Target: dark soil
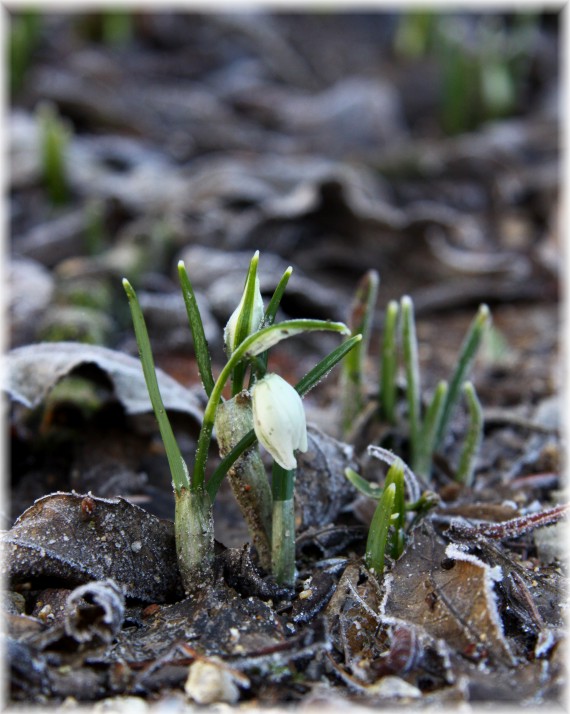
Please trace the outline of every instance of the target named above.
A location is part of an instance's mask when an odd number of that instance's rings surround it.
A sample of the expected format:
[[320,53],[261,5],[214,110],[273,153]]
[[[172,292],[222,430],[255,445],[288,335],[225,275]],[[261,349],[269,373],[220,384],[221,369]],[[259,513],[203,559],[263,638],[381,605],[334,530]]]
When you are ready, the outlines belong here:
[[[395,12],[276,13],[258,10],[238,13],[135,12],[122,19],[104,12],[11,14],[12,56],[9,112],[9,349],[5,392],[10,452],[10,506],[4,510],[5,642],[10,704],[23,706],[112,702],[117,707],[161,705],[180,712],[193,701],[267,705],[427,706],[481,702],[552,706],[564,696],[564,595],[560,356],[559,17],[556,13],[433,16],[423,35]],[[278,316],[347,320],[356,285],[368,269],[378,270],[381,281],[366,371],[368,402],[349,434],[340,432],[339,369],[306,397],[310,449],[299,457],[296,490],[297,579],[293,590],[279,586],[261,568],[228,484],[224,484],[215,505],[216,559],[212,579],[185,595],[175,561],[171,476],[142,378],[122,277],[134,284],[146,315],[165,400],[183,455],[191,464],[205,404],[175,266],[183,259],[197,293],[216,374],[224,362],[223,326],[240,298],[249,259],[259,249],[261,289],[267,301],[286,266],[295,268]],[[468,325],[482,302],[490,306],[494,325],[470,375],[485,411],[484,437],[471,487],[453,480],[467,421],[460,408],[426,487],[438,495],[440,503],[409,531],[404,554],[377,576],[362,562],[374,502],[358,495],[343,474],[347,465],[380,484],[387,468],[366,451],[369,444],[393,448],[404,460],[409,457],[404,397],[400,401],[401,421],[393,428],[380,421],[375,399],[384,307],[407,293],[415,301],[423,397],[450,375]],[[63,195],[55,204],[42,169],[38,109],[49,102],[69,127]],[[294,383],[339,341],[321,334],[284,342],[272,352],[271,369]],[[504,88],[498,96],[481,93],[485,82]],[[219,459],[213,442],[209,471]]]

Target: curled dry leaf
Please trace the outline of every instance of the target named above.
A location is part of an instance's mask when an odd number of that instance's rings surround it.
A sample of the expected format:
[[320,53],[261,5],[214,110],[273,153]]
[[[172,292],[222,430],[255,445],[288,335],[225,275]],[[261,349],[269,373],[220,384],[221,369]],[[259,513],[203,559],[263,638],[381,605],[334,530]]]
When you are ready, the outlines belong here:
[[78,642],[85,643],[94,640],[110,644],[122,626],[125,613],[125,604],[123,595],[120,588],[114,581],[110,580],[90,582],[74,589],[67,599],[65,611],[65,631]]
[[414,531],[404,554],[395,564],[392,572],[386,579],[386,596],[382,607],[384,622],[401,622],[420,626],[433,637],[443,639],[452,647],[470,655],[487,657],[506,665],[514,665],[512,653],[504,634],[493,584],[503,578],[500,566],[491,567],[455,544],[446,545],[429,525],[423,524]]
[[[110,380],[116,396],[128,414],[138,414],[151,412],[152,408],[139,359],[104,347],[68,342],[34,344],[13,350],[6,355],[6,367],[4,388],[13,399],[31,408],[41,403],[60,380],[76,370],[88,366],[94,366]],[[178,411],[191,416],[201,423],[203,412],[196,394],[185,388],[161,370],[157,369],[158,382],[166,409]]]
[[55,493],[39,499],[19,517],[11,529],[3,537],[5,551],[4,566],[13,582],[52,580],[74,585],[112,577],[126,597],[152,602],[164,602],[179,596],[182,592],[176,560],[173,527],[170,522],[161,520],[121,498],[105,499],[71,493]]

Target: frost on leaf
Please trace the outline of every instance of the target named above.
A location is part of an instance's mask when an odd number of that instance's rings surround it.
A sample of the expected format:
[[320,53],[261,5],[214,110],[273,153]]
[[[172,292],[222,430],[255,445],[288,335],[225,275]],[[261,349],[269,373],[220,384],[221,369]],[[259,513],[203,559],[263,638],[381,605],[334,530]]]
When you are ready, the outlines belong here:
[[[4,389],[14,400],[32,408],[41,403],[61,379],[77,371],[94,367],[110,381],[116,396],[123,406],[127,414],[141,414],[153,411],[139,359],[123,353],[100,346],[67,342],[35,344],[14,349],[6,355]],[[157,377],[165,407],[192,416],[199,424],[202,420],[203,410],[196,395],[161,370],[157,369]]]
[[39,499],[17,519],[13,526],[2,538],[4,554],[4,568],[12,582],[25,582],[31,580],[39,583],[53,581],[74,585],[110,578],[116,582],[125,596],[152,602],[163,602],[181,593],[181,588],[176,560],[173,523],[161,520],[121,498],[105,499],[71,493],[55,493]]
[[391,581],[383,608],[386,621],[402,621],[420,626],[433,637],[444,640],[452,647],[467,656],[488,657],[507,665],[514,665],[512,653],[503,632],[493,584],[501,578],[500,567],[491,567],[455,545],[448,545],[427,525],[423,525],[414,531],[404,554],[395,564],[390,577]]

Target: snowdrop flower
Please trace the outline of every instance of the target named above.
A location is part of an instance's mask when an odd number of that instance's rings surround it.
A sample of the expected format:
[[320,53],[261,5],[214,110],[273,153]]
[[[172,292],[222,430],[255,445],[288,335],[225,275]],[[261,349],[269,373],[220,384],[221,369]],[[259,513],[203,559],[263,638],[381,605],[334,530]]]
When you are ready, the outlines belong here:
[[277,374],[270,373],[254,385],[252,391],[252,399],[254,430],[259,441],[267,450],[278,464],[285,469],[290,470],[297,468],[297,464],[294,454],[295,449],[306,453],[308,447],[306,422],[304,410],[301,398],[295,389]]
[[[237,307],[232,314],[227,323],[224,330],[224,339],[227,355],[230,356],[238,346],[236,333],[239,319],[242,310],[245,297],[245,292]],[[253,308],[247,328],[247,335],[251,335],[260,328],[264,317],[264,307],[258,278],[256,275],[255,280],[255,291]]]

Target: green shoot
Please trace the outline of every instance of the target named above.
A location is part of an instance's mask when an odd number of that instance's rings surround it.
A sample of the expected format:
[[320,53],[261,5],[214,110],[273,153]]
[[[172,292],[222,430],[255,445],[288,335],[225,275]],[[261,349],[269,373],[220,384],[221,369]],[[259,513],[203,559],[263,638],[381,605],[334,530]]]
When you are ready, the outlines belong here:
[[463,391],[466,398],[470,417],[469,425],[460,457],[456,477],[458,482],[470,487],[472,485],[476,455],[478,452],[481,444],[483,432],[483,412],[474,387],[471,382],[466,382],[463,387]]
[[[292,273],[293,269],[290,265],[285,271],[276,288],[265,312],[263,323],[265,327],[273,324],[279,307],[286,288]],[[255,378],[260,379],[265,375],[267,369],[268,357],[268,350],[260,356],[258,365],[255,371]]]
[[412,465],[416,462],[419,444],[420,414],[420,387],[418,353],[413,304],[410,297],[404,296],[401,300],[402,322],[402,337],[403,357],[406,379],[406,391]]
[[431,468],[436,436],[443,413],[445,401],[448,391],[448,386],[446,381],[441,381],[436,388],[422,424],[419,436],[417,453],[413,465],[414,471],[423,476],[429,477]]
[[196,359],[201,380],[207,396],[209,397],[214,386],[214,381],[211,369],[211,358],[200,313],[192,286],[183,261],[178,262],[178,271],[191,332],[193,340]]
[[396,415],[395,411],[397,387],[396,381],[397,371],[397,327],[399,312],[399,304],[395,301],[390,301],[386,309],[381,359],[379,403],[382,417],[390,424],[396,424]]
[[456,368],[451,378],[441,417],[436,435],[434,447],[437,449],[442,443],[446,431],[460,396],[462,387],[473,364],[474,360],[487,328],[491,321],[490,311],[487,305],[482,304],[471,324],[461,346]]
[[379,276],[375,270],[370,270],[363,276],[357,288],[350,312],[349,326],[353,335],[362,334],[362,341],[350,352],[343,364],[342,381],[342,430],[345,435],[351,431],[355,419],[363,408],[364,392],[364,378],[365,362],[372,326],[373,314],[378,292]]
[[38,109],[38,117],[40,130],[42,178],[50,200],[55,207],[67,203],[69,192],[67,179],[66,154],[71,132],[67,125],[60,118],[55,107],[47,103],[42,103]]
[[144,375],[152,406],[157,420],[164,445],[173,481],[175,491],[179,492],[183,489],[190,487],[187,467],[182,456],[176,440],[163,402],[158,384],[152,352],[144,317],[135,291],[127,280],[123,278],[123,286],[127,295],[131,312],[133,323]]
[[[250,335],[260,327],[263,317],[263,305],[259,289],[259,280],[257,274],[259,258],[259,251],[256,251],[250,263],[241,302],[227,324],[225,336],[228,355]],[[244,360],[237,363],[233,369],[232,378],[232,396],[238,394],[243,388],[244,377],[248,363]]]

